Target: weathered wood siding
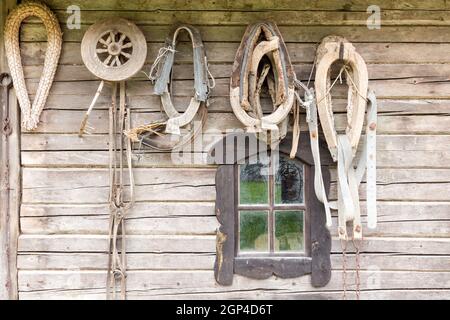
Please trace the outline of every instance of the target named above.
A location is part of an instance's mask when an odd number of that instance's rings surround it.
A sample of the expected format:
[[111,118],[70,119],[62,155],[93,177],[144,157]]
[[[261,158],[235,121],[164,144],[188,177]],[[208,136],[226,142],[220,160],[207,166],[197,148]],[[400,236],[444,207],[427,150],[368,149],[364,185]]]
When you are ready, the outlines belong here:
[[[107,260],[108,186],[107,120],[108,94],[106,90],[91,118],[94,133],[81,139],[76,134],[84,111],[95,93],[98,82],[82,64],[79,44],[87,27],[101,18],[120,16],[136,22],[146,35],[149,48],[147,63],[151,63],[174,22],[192,23],[200,28],[217,86],[214,90],[204,141],[204,151],[217,137],[218,132],[240,127],[228,101],[228,82],[234,55],[248,22],[270,18],[278,23],[300,79],[308,79],[317,43],[328,34],[343,35],[353,42],[368,64],[371,86],[379,97],[378,178],[378,198],[379,226],[376,231],[366,230],[361,263],[362,298],[392,299],[399,298],[450,298],[450,3],[444,0],[376,1],[382,8],[382,30],[368,30],[366,9],[373,1],[292,0],[262,1],[197,1],[147,0],[137,1],[45,0],[60,19],[65,41],[56,80],[39,127],[35,132],[21,134],[22,192],[18,264],[19,298],[104,298]],[[213,271],[217,222],[214,211],[216,167],[204,165],[173,165],[170,154],[149,151],[136,165],[137,203],[127,222],[129,262],[128,298],[267,298],[324,299],[341,297],[342,281],[341,247],[336,239],[333,243],[333,270],[331,282],[324,288],[312,288],[309,278],[254,280],[236,276],[232,287],[222,287],[215,283]],[[30,92],[34,94],[40,76],[45,49],[45,30],[37,20],[29,20],[22,30],[23,59]],[[152,96],[151,83],[140,75],[128,83],[129,102],[133,109],[133,125],[159,117],[159,99]],[[187,102],[192,92],[192,72],[190,48],[184,43],[179,46],[174,87],[178,102]],[[67,7],[75,3],[81,7],[82,30],[69,30],[66,25]],[[344,90],[338,89],[335,93],[337,110],[343,111]],[[349,273],[350,288],[354,289],[353,272]],[[205,151],[195,155],[204,163]],[[345,116],[339,115],[336,120],[342,124]],[[355,268],[351,255],[349,268]]]

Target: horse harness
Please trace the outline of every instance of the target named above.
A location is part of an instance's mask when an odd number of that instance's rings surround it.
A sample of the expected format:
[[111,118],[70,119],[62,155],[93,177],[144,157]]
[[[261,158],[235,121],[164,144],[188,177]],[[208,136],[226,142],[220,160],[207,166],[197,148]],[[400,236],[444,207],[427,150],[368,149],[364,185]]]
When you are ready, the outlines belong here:
[[[276,24],[269,22],[259,22],[248,27],[245,33],[235,57],[230,84],[230,102],[234,113],[239,120],[246,128],[247,132],[254,132],[274,148],[287,134],[288,116],[291,111],[295,101],[295,74],[285,44]],[[262,87],[266,80],[274,111],[268,115],[264,115],[260,99]]]

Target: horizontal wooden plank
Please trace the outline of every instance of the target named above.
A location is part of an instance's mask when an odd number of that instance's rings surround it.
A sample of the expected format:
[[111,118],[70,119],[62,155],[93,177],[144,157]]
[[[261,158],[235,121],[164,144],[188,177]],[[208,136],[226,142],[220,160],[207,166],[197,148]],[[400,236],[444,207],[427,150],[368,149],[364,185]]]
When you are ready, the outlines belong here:
[[[196,203],[186,202],[161,202],[143,203],[139,202],[134,205],[132,209],[127,212],[127,217],[130,219],[162,217],[168,218],[173,217],[194,217],[215,216],[214,209],[214,203],[210,202],[200,202]],[[22,204],[20,213],[22,217],[41,217],[64,216],[100,216],[109,214],[109,205],[103,205],[44,205]]]
[[[170,294],[178,294],[216,292],[264,289],[284,290],[284,292],[309,291],[320,291],[324,288],[315,288],[310,285],[310,275],[293,279],[282,279],[273,277],[263,281],[235,276],[232,286],[220,286],[215,281],[213,271],[198,271],[194,272],[188,271],[127,271],[127,290],[134,291],[146,291],[151,290],[153,295]],[[58,291],[80,289],[93,289],[104,288],[106,283],[106,272],[100,271],[33,271],[21,270],[18,275],[20,291],[25,292],[41,291],[45,290]],[[390,289],[450,289],[449,272],[361,271],[361,290]],[[327,286],[327,290],[342,290],[342,271],[333,271],[331,279]],[[355,283],[348,283],[348,289],[355,290]]]
[[[450,50],[450,44],[442,43],[365,43],[352,42],[357,50],[368,64],[404,64],[427,63],[449,63],[450,59],[446,53]],[[239,42],[205,42],[205,48],[210,64],[230,63],[234,61],[236,52],[239,46]],[[46,50],[46,42],[26,42],[21,44],[21,53],[24,66],[41,66],[44,59]],[[305,43],[287,43],[287,47],[292,63],[297,64],[303,63],[309,64],[313,63],[316,53],[317,44]],[[81,43],[75,43],[67,42],[63,44],[59,65],[75,66],[84,65],[81,56]],[[176,63],[192,63],[192,53],[191,44],[186,42],[180,42],[177,46]],[[149,42],[146,61],[147,64],[151,64],[158,54],[158,50],[164,44]]]
[[[450,196],[443,190],[448,190],[450,187],[450,182],[422,183],[408,182],[410,183],[395,183],[383,185],[377,185],[377,199],[387,201],[448,201]],[[337,183],[332,183],[330,189],[330,200],[336,200],[337,196]],[[362,183],[359,189],[359,193],[360,199],[365,200],[366,198],[366,185]]]
[[[449,115],[426,115],[420,116],[398,115],[380,115],[378,118],[378,126],[377,130],[378,134],[425,134],[429,135],[438,134],[448,134],[450,129],[448,122]],[[86,112],[75,110],[44,110],[40,118],[40,125],[32,132],[39,133],[49,133],[78,134],[81,121]],[[234,114],[210,113],[202,133],[214,134],[228,132],[232,129],[243,129],[243,125],[238,121]],[[94,110],[89,117],[90,134],[104,134],[108,132],[108,112],[105,110]],[[137,126],[157,120],[162,120],[161,113],[141,112],[132,112],[132,127]],[[336,129],[343,130],[346,122],[345,115],[339,114],[335,114]],[[306,122],[301,118],[301,130],[306,131],[307,129]]]
[[[20,235],[18,252],[107,252],[109,247],[107,237],[102,235],[29,235]],[[160,235],[144,236],[132,236],[127,236],[127,253],[138,253],[147,252],[160,253],[164,252],[179,253],[191,252],[200,253],[211,253],[215,252],[215,236],[208,235],[206,236],[185,236],[181,235],[175,236]]]
[[[151,218],[131,218],[126,221],[127,234],[132,235],[215,235],[219,224],[215,216],[203,217],[189,217]],[[104,212],[102,215],[94,216],[66,216],[44,217],[21,217],[21,233],[25,235],[32,234],[41,235],[64,234],[97,234],[108,235],[109,218]],[[437,221],[380,221],[375,231],[365,228],[367,218],[362,217],[363,229],[363,235],[371,237],[380,237],[393,236],[406,237],[446,237],[450,232],[450,220]],[[337,218],[335,218],[331,230],[332,235],[337,235]]]
[[[22,253],[18,255],[18,268],[21,270],[106,270],[108,255],[104,253]],[[215,258],[215,254],[210,254],[206,253],[202,254],[197,253],[173,254],[168,253],[156,254],[127,254],[127,270],[212,270]],[[360,257],[360,266],[361,270],[371,270],[376,266],[378,270],[401,271],[448,271],[449,256],[423,256],[388,254],[362,254]],[[337,270],[342,269],[342,265],[343,259],[341,254],[337,253],[331,256],[332,265],[333,269]],[[349,255],[347,261],[347,266],[348,270],[354,270],[356,266],[355,263],[354,255]]]
[[[21,147],[22,151],[72,151],[93,150],[104,151],[108,150],[107,144],[109,138],[107,134],[87,135],[80,138],[77,134],[22,134]],[[383,135],[381,134],[377,136],[377,151],[390,151],[394,152],[401,151],[447,151],[450,144],[450,135]],[[223,135],[214,135],[205,133],[202,137],[202,151],[208,152],[211,145],[223,138]],[[429,152],[430,156],[435,153]]]
[[[170,252],[175,253],[215,253],[215,249],[216,237],[211,235],[199,236],[186,236],[180,235],[176,236],[162,235],[142,235],[138,236],[132,235],[127,237],[127,253],[166,253]],[[108,247],[108,241],[107,236],[99,235],[21,235],[19,238],[19,252],[106,252]],[[366,237],[362,243],[361,253],[391,253],[417,255],[427,255],[431,252],[435,255],[450,255],[450,238],[412,238],[392,237],[376,238]],[[338,253],[342,252],[340,240],[333,239],[332,248],[332,252]],[[349,247],[348,252],[354,252],[353,248]]]
[[[380,29],[375,31],[367,29],[367,26],[314,26],[280,26],[280,31],[283,37],[286,42],[303,42],[316,43],[321,41],[325,36],[329,35],[332,28],[334,34],[338,34],[345,37],[350,41],[355,42],[375,42],[379,43],[386,42],[430,42],[435,43],[450,42],[450,36],[447,32],[448,26],[384,26]],[[201,34],[204,42],[213,41],[240,42],[245,30],[246,26],[197,26]],[[25,42],[41,42],[46,40],[46,31],[44,26],[40,24],[26,24],[21,30],[21,40]],[[155,25],[153,26],[142,26],[140,27],[146,39],[156,42],[163,42],[170,31],[171,26],[163,26]],[[66,42],[80,42],[88,27],[83,24],[80,29],[69,30],[66,25],[62,25],[63,39]]]
[[[370,80],[374,80],[410,78],[425,78],[436,79],[440,77],[445,80],[450,72],[450,64],[368,64],[367,67]],[[98,78],[94,75],[83,65],[60,65],[55,76],[55,81],[87,81],[98,80]],[[173,80],[193,80],[194,75],[192,62],[188,64],[178,64],[173,66]],[[228,63],[210,64],[209,69],[214,78],[218,79],[229,77],[232,69],[232,61]],[[312,64],[295,64],[294,69],[299,80],[308,81],[312,68]],[[35,80],[40,79],[42,72],[42,66],[25,66],[24,73],[26,79]],[[147,80],[146,74],[142,73],[138,73],[133,79]],[[144,66],[144,72],[150,70],[150,66]]]
[[[184,217],[139,218],[126,218],[126,224],[127,234],[134,235],[148,234],[153,235],[215,235],[217,229],[219,224],[215,216],[202,217],[196,216],[188,216]],[[109,216],[104,212],[99,212],[99,216],[78,216],[34,217],[21,217],[21,234],[108,234]],[[441,230],[445,227],[441,221]],[[428,224],[426,225],[431,228],[432,226]],[[434,227],[436,232],[437,226]]]
[[[71,270],[106,270],[108,263],[108,254],[94,253],[26,253],[18,255],[18,268],[22,270],[43,270],[47,269],[60,270],[66,269]],[[127,254],[127,270],[212,270],[215,258],[215,254],[205,253],[198,253],[194,254],[184,253],[179,254],[167,253],[159,254]],[[438,263],[437,259],[433,259],[437,265]]]
[[[238,300],[261,299],[270,300],[285,299],[302,300],[341,300],[344,295],[341,291],[300,292],[287,293],[282,290],[270,289],[272,290],[260,290],[224,292],[190,293],[153,295],[151,293],[136,291],[128,292],[127,297],[134,300],[141,299],[145,300],[152,299],[158,300],[160,299],[165,300],[169,299],[174,300],[206,300],[211,299],[228,300]],[[450,290],[442,289],[415,289],[397,290],[390,289],[386,290],[365,290],[361,291],[361,299],[366,300],[410,300],[414,299],[423,300],[447,300],[450,294]],[[25,292],[19,292],[20,299],[27,300],[40,300],[44,299],[55,300],[68,299],[85,300],[99,299],[104,300],[106,296],[102,289],[87,290],[49,291]],[[355,299],[354,291],[348,291],[348,299]]]
[[[191,2],[187,5],[174,0],[142,0],[138,2],[122,3],[112,0],[107,0],[100,2],[94,2],[87,0],[81,0],[76,3],[84,10],[112,10],[116,11],[128,10],[147,11],[170,10],[238,10],[248,11],[269,10],[324,10],[365,11],[373,2],[366,0],[356,2],[347,0],[338,2],[331,0],[321,0],[312,2],[305,0],[283,0],[275,2],[270,0],[254,1],[247,0],[239,2],[231,2],[224,0],[209,0],[198,2]],[[385,10],[445,10],[450,8],[448,2],[441,0],[419,1],[421,0],[397,1],[380,0],[376,3]],[[44,2],[54,9],[64,10],[73,3],[69,0],[45,0]]]
[[[23,203],[106,203],[109,192],[108,175],[108,170],[99,168],[93,169],[53,169],[25,168],[23,172]],[[211,201],[215,199],[215,168],[203,169],[197,168],[185,169],[181,168],[159,169],[143,168],[134,170],[136,181],[136,189],[135,196],[137,201]],[[448,194],[442,191],[450,186],[448,179],[441,180],[438,175],[433,182],[428,176],[414,175],[422,170],[401,170],[398,176],[400,180],[392,180],[392,173],[385,182],[381,181],[377,187],[377,196],[378,200],[425,201],[449,201]],[[335,199],[337,186],[335,182],[331,183],[330,199]],[[359,189],[361,199],[365,199],[365,184],[363,183]],[[401,177],[402,171],[406,176]],[[427,180],[421,182],[419,178]],[[435,171],[437,175],[441,171]],[[124,194],[128,197],[128,191]]]
[[[369,85],[377,94],[380,99],[440,99],[450,99],[450,81],[446,76],[445,80],[438,76],[436,79],[430,78],[414,78],[382,80],[375,80],[369,81]],[[93,97],[98,87],[98,81],[89,81],[69,82],[55,82],[50,92],[51,95],[85,95]],[[150,81],[127,81],[127,94],[132,97],[141,96],[147,97],[153,95],[153,90]],[[191,80],[177,80],[173,82],[173,92],[174,96],[192,97],[194,93]],[[211,92],[211,97],[225,97],[229,98],[229,78],[216,79],[216,86]],[[348,87],[345,85],[335,85],[333,92],[333,98],[347,98]],[[34,96],[39,83],[35,80],[28,80],[27,84],[30,94]],[[102,95],[102,101],[106,102],[110,99],[109,86],[105,86]]]
[[[51,169],[46,170],[34,169],[23,169],[23,203],[43,202],[58,203],[107,203],[109,193],[108,170],[102,169],[89,170]],[[135,193],[135,201],[213,201],[215,197],[214,177],[216,169],[191,169],[187,170],[179,169],[138,169],[134,171],[136,188]],[[128,187],[125,193],[125,198],[128,198]]]
[[[448,219],[448,213],[450,209],[450,202],[415,202],[377,201],[378,221],[382,222],[409,221],[425,221],[444,220]],[[195,203],[187,202],[137,202],[127,214],[130,219],[161,217],[178,217],[215,216],[214,203],[210,202],[199,202]],[[38,217],[97,216],[103,214],[108,214],[109,210],[107,204],[92,205],[80,204],[63,205],[57,204],[22,204],[20,212],[21,217]],[[365,202],[361,202],[361,211],[362,217],[366,215],[365,208]],[[337,215],[334,211],[332,215]]]
[[[182,21],[186,23],[202,25],[245,25],[264,20],[276,20],[279,26],[294,25],[308,26],[313,25],[327,25],[331,26],[348,25],[355,25],[366,26],[370,14],[365,11],[325,11],[300,9],[297,5],[290,10],[284,10],[275,7],[276,11],[239,11],[231,9],[225,15],[223,11],[208,11],[191,10],[187,7],[181,8],[175,12],[172,10],[168,11],[160,10],[151,14],[144,11],[133,11],[127,8],[121,11],[105,10],[98,10],[94,11],[88,10],[81,11],[81,24],[90,25],[102,19],[121,18],[129,19],[138,25],[172,25]],[[381,10],[382,26],[403,25],[450,25],[450,12],[444,11]],[[55,13],[61,24],[66,22],[72,13],[65,10],[56,10]],[[27,23],[39,23],[38,19],[30,19]]]
[[[106,151],[54,151],[22,152],[21,158],[24,167],[105,167],[109,164],[109,153]],[[377,153],[377,168],[449,168],[450,151],[439,151],[431,153],[428,151],[413,151],[409,150],[403,151],[389,151],[379,150]],[[134,163],[134,167],[141,167],[201,167],[207,164],[207,153],[190,153],[196,148],[188,149],[183,154],[173,153],[149,152],[143,153],[138,151],[136,146],[135,154],[133,157]],[[201,149],[207,149],[210,145],[208,144]]]

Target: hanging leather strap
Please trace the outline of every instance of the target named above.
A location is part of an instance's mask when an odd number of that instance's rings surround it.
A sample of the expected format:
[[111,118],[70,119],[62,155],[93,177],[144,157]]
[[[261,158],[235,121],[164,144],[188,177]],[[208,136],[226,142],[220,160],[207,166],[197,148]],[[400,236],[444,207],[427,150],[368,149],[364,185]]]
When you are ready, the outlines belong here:
[[338,168],[338,202],[328,202],[326,193],[323,182],[320,158],[318,136],[318,125],[317,112],[312,89],[305,96],[305,103],[303,104],[306,108],[311,142],[311,146],[315,167],[315,174],[314,183],[316,196],[324,205],[326,213],[326,220],[328,228],[332,226],[331,209],[338,210],[339,237],[344,240],[348,240],[346,225],[347,221],[353,221],[353,237],[358,240],[362,238],[362,229],[360,217],[360,212],[359,195],[358,190],[365,173],[366,173],[366,208],[367,213],[368,227],[372,229],[376,228],[377,224],[376,193],[376,139],[377,117],[377,101],[374,91],[369,91],[368,98],[366,135],[362,151],[359,157],[353,156],[353,151],[348,136],[344,134],[338,136],[337,158]]

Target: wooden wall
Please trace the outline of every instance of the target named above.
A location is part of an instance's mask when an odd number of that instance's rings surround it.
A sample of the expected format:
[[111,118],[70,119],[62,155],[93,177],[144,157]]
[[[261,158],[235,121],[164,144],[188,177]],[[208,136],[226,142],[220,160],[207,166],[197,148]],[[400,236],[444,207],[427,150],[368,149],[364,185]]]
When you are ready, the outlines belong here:
[[[366,230],[361,263],[362,298],[388,299],[395,298],[450,298],[450,4],[445,0],[375,1],[382,9],[382,30],[368,30],[366,9],[373,1],[292,0],[236,1],[217,0],[197,1],[151,0],[133,1],[45,0],[60,19],[64,34],[63,52],[55,82],[39,128],[21,136],[22,194],[18,264],[18,285],[20,299],[49,298],[105,298],[106,256],[108,220],[107,118],[108,94],[107,89],[91,119],[92,134],[83,138],[77,136],[80,121],[96,90],[98,82],[82,64],[79,44],[87,27],[101,18],[120,16],[136,22],[146,35],[149,49],[147,63],[151,64],[173,23],[184,22],[197,25],[201,31],[217,86],[213,91],[204,150],[215,139],[217,131],[241,127],[231,110],[228,98],[229,77],[235,53],[247,24],[262,19],[270,18],[278,22],[299,77],[304,80],[308,78],[317,44],[327,34],[340,34],[353,42],[368,64],[371,86],[379,97],[378,176],[378,197],[379,227],[376,231]],[[342,287],[342,262],[340,242],[333,240],[333,275],[328,287],[317,289],[310,286],[310,278],[254,280],[236,276],[232,287],[220,287],[214,281],[215,231],[218,225],[214,215],[215,167],[204,164],[190,165],[173,165],[169,153],[149,152],[136,163],[137,203],[127,222],[129,262],[128,298],[249,298],[340,299]],[[22,53],[30,92],[35,93],[45,51],[45,29],[37,20],[29,20],[22,30]],[[151,84],[140,75],[128,83],[128,98],[133,110],[133,125],[159,117],[159,100],[153,96]],[[180,45],[174,87],[178,102],[186,102],[191,94],[192,70],[190,48],[185,43]],[[67,6],[77,3],[81,8],[82,30],[69,30],[66,25]],[[344,90],[336,90],[337,109],[343,111]],[[349,286],[354,289],[353,272],[349,273]],[[351,255],[349,268],[355,267]],[[197,155],[204,160],[204,152]],[[342,124],[343,114],[337,120]]]

